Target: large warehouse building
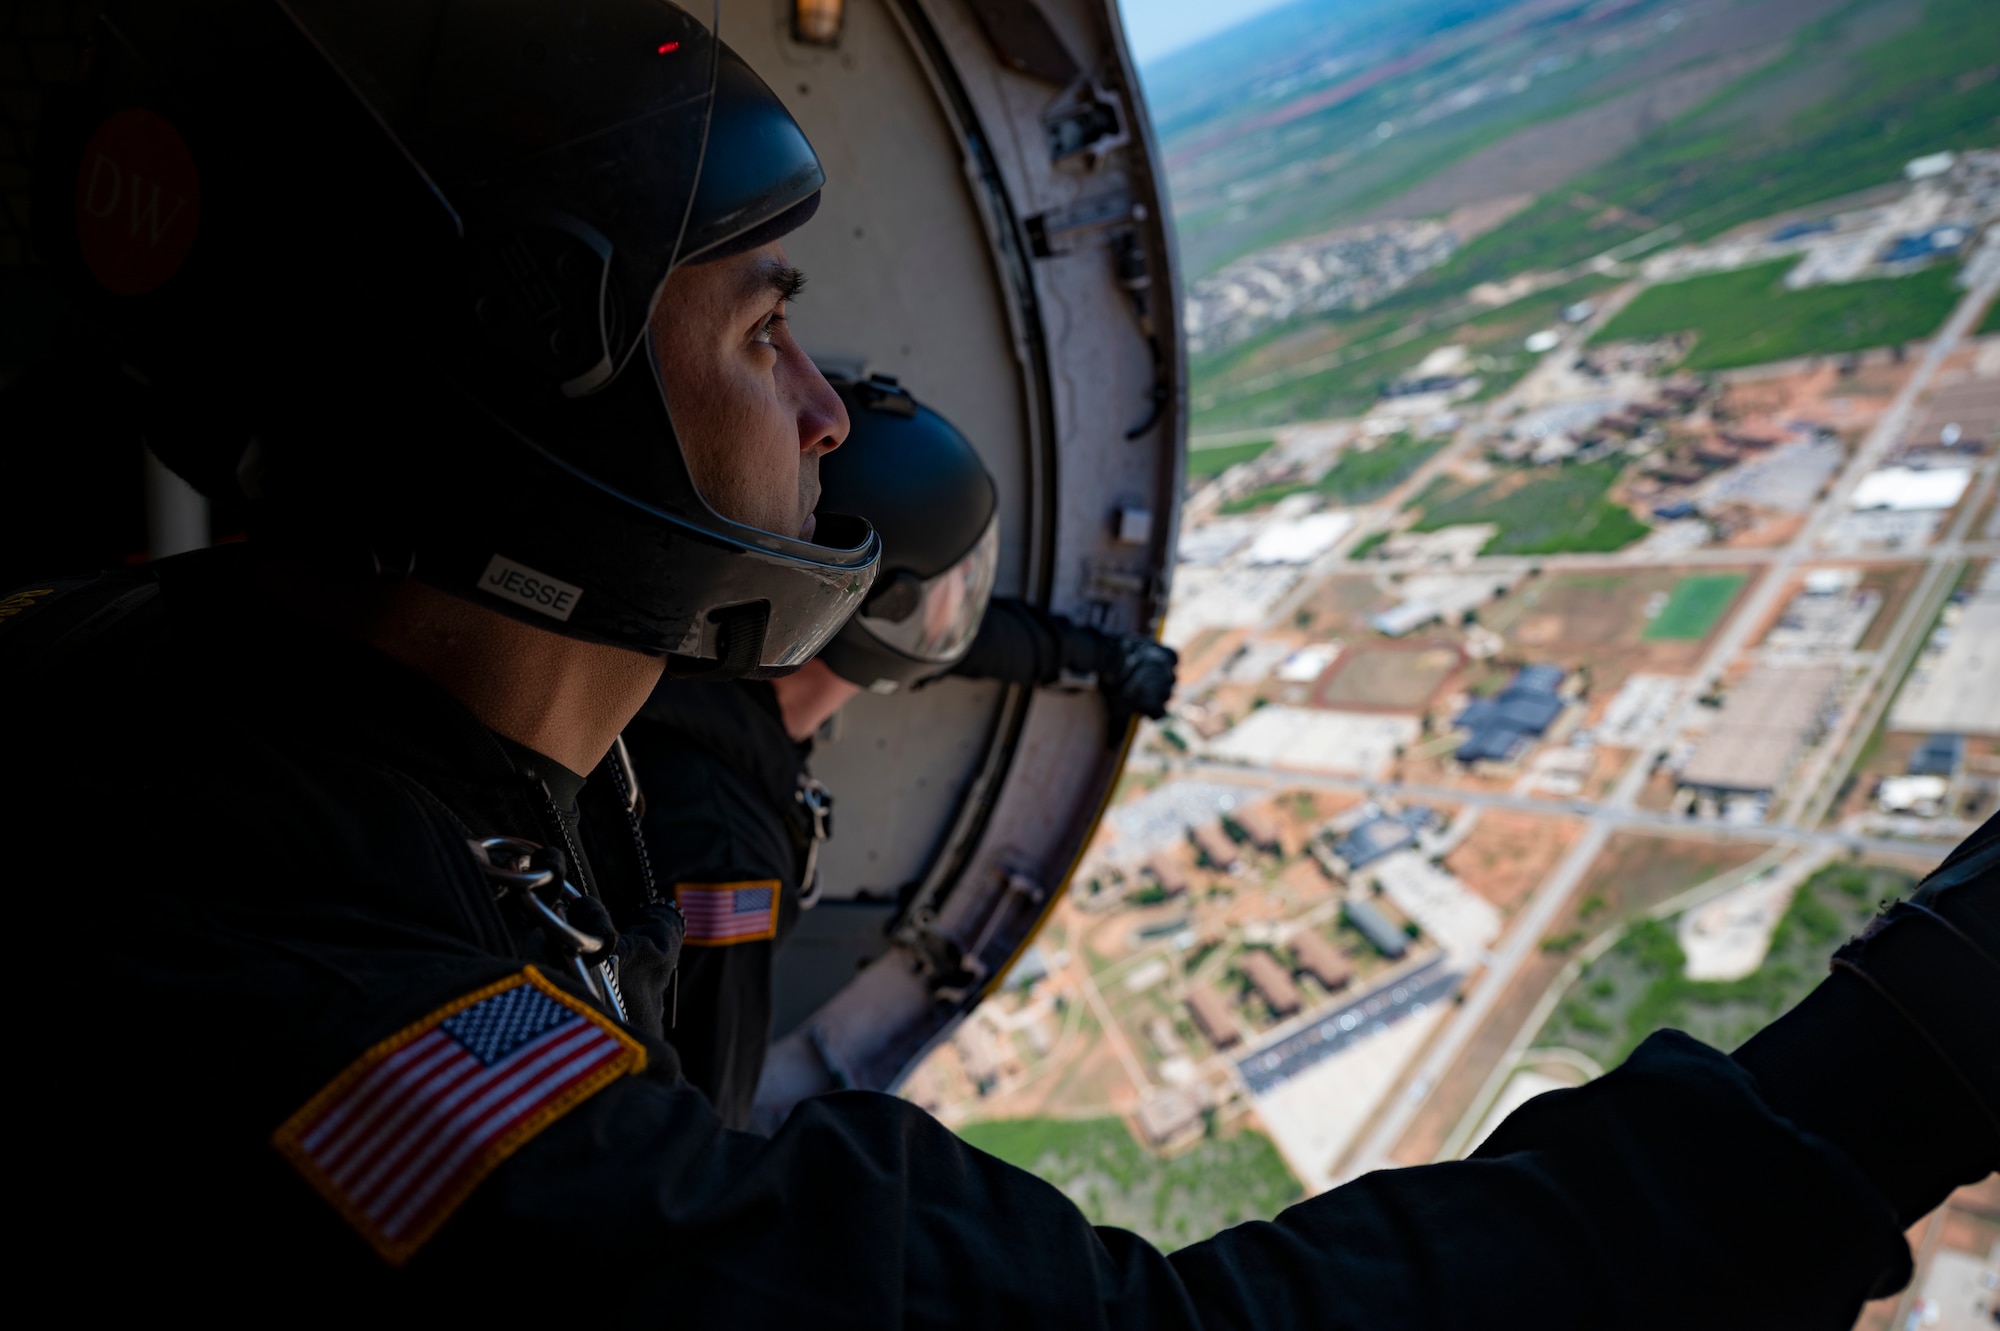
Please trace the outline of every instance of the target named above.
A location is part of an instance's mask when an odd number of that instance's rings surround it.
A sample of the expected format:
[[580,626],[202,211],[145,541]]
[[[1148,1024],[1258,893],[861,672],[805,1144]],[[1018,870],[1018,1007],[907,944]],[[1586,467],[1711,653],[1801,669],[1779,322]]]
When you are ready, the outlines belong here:
[[1728,693],[1714,725],[1679,774],[1679,785],[1712,796],[1772,794],[1782,783],[1797,757],[1816,735],[1842,672],[1836,664],[1767,666],[1759,666]]

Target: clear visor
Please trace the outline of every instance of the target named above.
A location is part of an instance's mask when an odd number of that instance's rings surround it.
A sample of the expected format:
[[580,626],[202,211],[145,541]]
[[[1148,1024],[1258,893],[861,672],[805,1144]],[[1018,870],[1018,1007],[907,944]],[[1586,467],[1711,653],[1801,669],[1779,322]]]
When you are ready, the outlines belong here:
[[881,643],[906,656],[929,663],[951,664],[964,654],[976,634],[992,594],[997,568],[999,541],[996,513],[972,548],[951,567],[919,584],[913,606],[908,597],[896,597],[893,588],[873,602],[877,607],[904,611],[899,617],[892,618],[870,613],[866,607],[859,614],[860,623]]

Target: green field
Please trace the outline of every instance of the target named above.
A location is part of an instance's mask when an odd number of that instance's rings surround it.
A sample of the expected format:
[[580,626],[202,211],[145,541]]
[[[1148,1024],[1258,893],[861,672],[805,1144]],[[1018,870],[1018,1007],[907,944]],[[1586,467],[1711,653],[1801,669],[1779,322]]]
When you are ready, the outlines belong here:
[[1390,533],[1385,531],[1378,531],[1367,536],[1353,547],[1348,556],[1351,560],[1364,560],[1370,557],[1378,547],[1386,541]]
[[1728,1051],[1799,1001],[1824,978],[1830,953],[1865,924],[1883,900],[1904,896],[1915,882],[1909,875],[1884,868],[1838,865],[1823,869],[1802,885],[1774,932],[1769,953],[1759,969],[1740,981],[1691,981],[1684,976],[1686,961],[1671,921],[1643,920],[1580,974],[1534,1042],[1539,1046],[1563,1046],[1582,1052],[1606,1069],[1616,1066],[1648,1035],[1663,1028],[1677,1028]]
[[[1474,285],[1531,272],[1578,272],[1584,261],[1645,236],[1654,246],[1703,240],[1743,223],[1900,181],[1903,164],[1922,153],[1993,144],[2000,134],[2000,24],[1992,21],[1992,0],[1857,0],[1793,33],[1785,56],[1746,75],[1604,163],[1545,193],[1529,208],[1365,312],[1334,311],[1266,331],[1252,345],[1195,358],[1190,367],[1196,420],[1208,430],[1358,413],[1380,383],[1402,372],[1435,345],[1463,340],[1464,296]],[[1732,344],[1718,322],[1689,362],[1695,370],[1884,344],[1931,333],[1943,312],[1934,289],[1911,309],[1872,309],[1887,293],[1862,287],[1853,305],[1828,312],[1788,304],[1773,328],[1761,316],[1745,325],[1751,341]],[[1307,200],[1288,195],[1239,225],[1260,228],[1256,244],[1326,228],[1341,217],[1316,202],[1302,222],[1293,215]],[[1384,168],[1395,158],[1410,184],[1439,162],[1400,134],[1380,156]],[[1587,104],[1606,89],[1570,89],[1570,102],[1540,108],[1551,115]],[[1363,98],[1352,110],[1387,117],[1390,109]],[[1510,371],[1488,373],[1490,391],[1504,387]],[[1284,378],[1301,361],[1322,368]],[[1492,314],[1526,313],[1527,300]],[[1181,218],[1183,245],[1196,220]],[[2000,317],[1988,315],[1987,331],[2000,331]]]
[[1794,262],[1788,259],[1730,272],[1718,273],[1649,288],[1606,324],[1592,341],[1636,340],[1693,331],[1698,338],[1684,365],[1702,372],[1806,356],[1848,352],[1918,340],[1933,334],[1962,295],[1952,284],[1956,266],[1940,265],[1903,277],[1785,290],[1781,280]]
[[1250,512],[1270,505],[1293,494],[1310,492],[1322,495],[1335,503],[1350,505],[1365,504],[1383,496],[1402,483],[1449,441],[1445,437],[1417,440],[1404,433],[1380,441],[1374,448],[1366,451],[1347,450],[1318,482],[1294,483],[1266,487],[1231,500],[1219,507],[1222,514],[1232,515]]
[[1996,300],[1989,306],[1976,330],[1977,334],[1982,336],[2000,333],[2000,300]]
[[1188,1245],[1242,1221],[1271,1218],[1304,1195],[1268,1138],[1250,1129],[1206,1138],[1186,1152],[1164,1160],[1142,1149],[1119,1117],[1076,1120],[1037,1118],[974,1122],[958,1130],[961,1137],[974,1146],[1042,1177],[1068,1195],[1093,1223],[1129,1229],[1168,1251]]
[[1269,449],[1274,441],[1267,439],[1201,448],[1191,447],[1187,455],[1186,478],[1190,482],[1212,478],[1233,466],[1253,460]]
[[1483,548],[1481,554],[1535,554],[1616,551],[1646,535],[1650,528],[1621,506],[1604,497],[1624,466],[1618,459],[1546,469],[1530,473],[1510,472],[1471,488],[1440,476],[1409,504],[1422,514],[1411,530],[1428,532],[1459,524],[1494,523],[1501,529]]
[[1649,640],[1698,640],[1704,638],[1727,608],[1746,579],[1745,574],[1701,574],[1682,577],[1674,586],[1662,611],[1644,630],[1642,637]]

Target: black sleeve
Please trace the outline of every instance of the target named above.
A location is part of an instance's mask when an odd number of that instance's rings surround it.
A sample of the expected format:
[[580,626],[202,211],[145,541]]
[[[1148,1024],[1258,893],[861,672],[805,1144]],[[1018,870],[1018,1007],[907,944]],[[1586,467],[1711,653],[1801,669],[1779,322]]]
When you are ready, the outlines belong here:
[[[61,1182],[65,1193],[105,1206],[90,1231],[102,1251],[129,1253],[147,1299],[203,1292],[206,1306],[276,1287],[321,1304],[445,1308],[464,1318],[584,1311],[596,1323],[750,1327],[1464,1327],[1849,1327],[1862,1299],[1907,1273],[1907,1253],[1889,1208],[1842,1156],[1770,1112],[1741,1068],[1683,1036],[1656,1036],[1621,1069],[1582,1089],[1543,1096],[1511,1117],[1475,1161],[1382,1173],[1168,1256],[1122,1230],[1095,1230],[1057,1189],[967,1146],[918,1108],[890,1096],[852,1091],[805,1102],[770,1139],[728,1131],[658,1045],[649,1068],[590,1095],[504,1162],[406,1267],[389,1270],[267,1144],[272,1128],[373,1045],[430,1010],[503,975],[510,964],[437,936],[360,916],[271,915],[149,912],[143,945],[128,937],[94,959],[130,967],[156,1029],[199,1037],[157,1042],[105,1071],[99,1148]],[[217,1220],[187,1221],[189,1189],[200,1187]],[[232,1288],[217,1265],[259,1275]],[[140,1129],[128,1121],[135,1108],[158,1110]],[[151,1090],[172,1069],[172,1101]]]
[[680,951],[679,975],[665,1001],[673,1024],[665,1036],[678,1052],[687,1079],[705,1093],[727,1124],[746,1125],[771,1033],[774,955],[798,912],[794,846],[782,816],[765,793],[710,748],[659,726],[640,723],[628,731],[628,741],[646,803],[641,827],[659,890],[679,900],[691,885],[774,882],[779,896],[773,937],[705,946],[694,928]]
[[1015,598],[996,597],[991,600],[972,645],[948,673],[968,678],[995,679],[1015,684],[1041,686],[1055,682],[1066,665],[1063,629],[1071,627],[1067,621]]

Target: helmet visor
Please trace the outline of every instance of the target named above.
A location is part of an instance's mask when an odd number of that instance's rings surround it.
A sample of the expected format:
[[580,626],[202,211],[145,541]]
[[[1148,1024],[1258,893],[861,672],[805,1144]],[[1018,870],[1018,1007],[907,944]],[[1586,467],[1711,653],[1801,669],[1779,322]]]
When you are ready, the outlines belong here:
[[950,568],[917,584],[916,597],[898,596],[893,586],[861,609],[858,621],[880,642],[909,658],[947,666],[963,655],[976,635],[992,592],[997,570],[999,543],[997,512],[973,546]]

